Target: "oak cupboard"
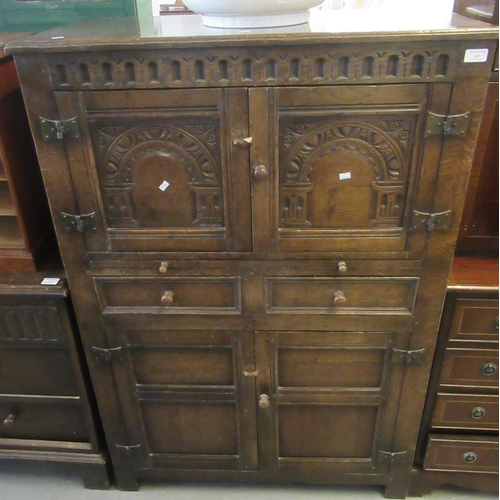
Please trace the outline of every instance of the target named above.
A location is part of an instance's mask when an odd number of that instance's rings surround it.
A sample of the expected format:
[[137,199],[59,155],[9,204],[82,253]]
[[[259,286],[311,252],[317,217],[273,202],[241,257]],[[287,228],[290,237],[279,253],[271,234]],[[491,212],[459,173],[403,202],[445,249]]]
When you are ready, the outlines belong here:
[[147,478],[375,484],[385,486],[387,498],[406,496],[453,250],[495,45],[496,30],[455,16],[451,25],[434,31],[346,32],[291,28],[238,35],[225,32],[205,32],[198,17],[189,16],[190,29],[174,36],[176,17],[170,15],[163,34],[139,32],[131,20],[102,20],[36,36],[9,46],[16,59],[84,346],[119,487],[132,490]]

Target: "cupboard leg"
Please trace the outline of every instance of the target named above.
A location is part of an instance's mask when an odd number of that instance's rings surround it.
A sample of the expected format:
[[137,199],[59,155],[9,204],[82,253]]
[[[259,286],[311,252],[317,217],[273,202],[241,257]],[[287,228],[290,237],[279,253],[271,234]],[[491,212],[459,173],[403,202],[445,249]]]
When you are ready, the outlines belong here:
[[80,474],[85,488],[93,490],[107,490],[111,488],[110,476],[107,469],[106,464],[96,465],[88,466],[84,467]]

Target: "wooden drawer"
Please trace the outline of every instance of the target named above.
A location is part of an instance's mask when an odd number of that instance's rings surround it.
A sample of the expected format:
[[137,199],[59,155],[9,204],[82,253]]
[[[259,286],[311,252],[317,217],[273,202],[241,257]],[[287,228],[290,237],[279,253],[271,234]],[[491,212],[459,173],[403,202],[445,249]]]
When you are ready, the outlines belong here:
[[265,279],[266,287],[266,313],[280,313],[321,314],[334,312],[359,314],[364,312],[369,313],[378,311],[396,313],[413,313],[418,282],[418,278],[354,278],[348,279],[299,277],[301,278],[277,278],[273,277]]
[[67,396],[78,395],[79,393],[69,352],[65,350],[53,349],[5,349],[0,349],[0,394],[51,395]]
[[72,398],[68,400],[64,400],[53,398],[34,398],[30,401],[15,399],[3,398],[0,402],[0,439],[26,439],[35,440],[83,442],[89,440],[85,425],[83,413],[79,398]]
[[135,310],[151,309],[155,312],[161,312],[175,314],[241,314],[241,283],[239,277],[219,278],[210,277],[190,278],[180,278],[171,277],[162,279],[116,279],[96,278],[95,283],[101,310],[133,312]]
[[456,471],[475,472],[498,473],[498,455],[499,451],[498,442],[498,438],[487,437],[446,435],[430,434],[424,464],[424,470]]
[[473,340],[482,341],[498,341],[498,317],[499,313],[498,306],[498,300],[488,299],[458,299],[456,303],[449,335],[450,340],[462,340],[469,341]]
[[498,429],[498,396],[474,395],[446,394],[440,393],[437,397],[434,413],[432,420],[432,427],[463,429]]
[[498,350],[494,349],[476,349],[454,348],[447,348],[445,354],[440,380],[440,385],[463,386],[494,387],[498,387]]

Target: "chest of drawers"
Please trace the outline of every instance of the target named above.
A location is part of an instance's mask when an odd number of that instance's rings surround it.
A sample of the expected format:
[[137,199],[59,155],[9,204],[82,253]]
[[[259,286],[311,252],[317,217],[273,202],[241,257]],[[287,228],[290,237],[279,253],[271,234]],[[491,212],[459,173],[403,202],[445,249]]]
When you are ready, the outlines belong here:
[[[295,28],[251,34],[204,33],[200,18],[187,16],[190,28],[177,37],[172,34],[178,20],[171,16],[162,36],[138,31],[132,20],[96,21],[70,30],[60,29],[11,46],[18,65],[50,203],[119,487],[136,490],[138,480],[156,478],[375,484],[386,486],[387,497],[403,497],[406,493],[458,222],[497,35],[480,24],[461,27],[462,21],[431,36],[424,31],[338,34],[327,30],[299,34]],[[479,50],[485,61],[468,63],[470,50]],[[450,114],[446,135],[442,122]]]

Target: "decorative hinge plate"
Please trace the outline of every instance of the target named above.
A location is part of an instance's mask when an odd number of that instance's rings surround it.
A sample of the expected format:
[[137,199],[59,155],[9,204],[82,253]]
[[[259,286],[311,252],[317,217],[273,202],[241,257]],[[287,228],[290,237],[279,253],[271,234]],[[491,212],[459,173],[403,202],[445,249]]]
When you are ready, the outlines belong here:
[[428,112],[426,127],[425,137],[433,135],[457,135],[463,137],[466,135],[470,116],[470,112],[466,112],[462,114],[454,115],[442,115]]
[[400,350],[394,348],[392,351],[392,363],[402,362],[407,365],[411,364],[415,364],[420,365],[425,355],[425,349],[415,350]]
[[430,214],[432,213],[425,213],[414,210],[413,213],[413,230],[441,231],[445,232],[449,230],[452,212],[450,210],[438,213]]
[[119,347],[107,349],[101,348],[92,345],[91,349],[92,349],[95,360],[103,362],[107,362],[114,358],[121,359],[122,351],[122,347]]
[[97,232],[98,230],[96,213],[94,212],[89,214],[81,215],[74,215],[62,212],[63,227],[67,233],[76,232],[83,233],[84,230],[91,232]]
[[379,460],[388,462],[392,465],[397,464],[404,464],[406,461],[407,453],[406,451],[402,452],[396,452],[392,453],[379,450]]
[[80,140],[80,129],[78,123],[78,118],[76,117],[66,120],[51,120],[39,117],[44,141],[57,140],[62,140],[64,137],[73,139]]
[[115,444],[115,446],[120,454],[129,457],[139,451],[142,445],[141,444],[137,445],[126,446],[122,445]]

